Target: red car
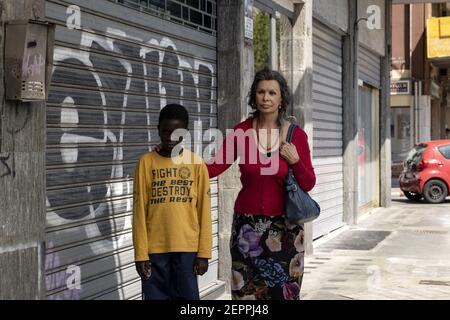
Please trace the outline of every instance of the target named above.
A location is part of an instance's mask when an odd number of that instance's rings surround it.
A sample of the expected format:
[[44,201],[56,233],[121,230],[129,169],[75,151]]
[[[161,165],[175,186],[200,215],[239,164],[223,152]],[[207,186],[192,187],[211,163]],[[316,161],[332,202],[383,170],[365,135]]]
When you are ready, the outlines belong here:
[[404,162],[404,168],[399,178],[400,182],[400,188],[408,199],[418,201],[423,197],[427,202],[434,203],[439,203],[444,202],[449,193],[450,179],[450,140],[436,140],[417,144],[410,152]]

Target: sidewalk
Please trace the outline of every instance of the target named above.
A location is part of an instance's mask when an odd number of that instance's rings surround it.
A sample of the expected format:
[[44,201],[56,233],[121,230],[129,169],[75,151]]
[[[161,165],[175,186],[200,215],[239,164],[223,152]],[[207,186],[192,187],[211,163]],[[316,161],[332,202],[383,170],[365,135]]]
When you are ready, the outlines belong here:
[[405,299],[450,299],[450,197],[444,204],[432,205],[423,202],[414,203],[401,196],[397,190],[393,190],[392,208],[377,209],[362,217],[357,226],[343,228],[331,234],[327,238],[314,241],[314,255],[305,257],[305,271],[301,295],[304,300],[332,300],[355,299],[363,300],[386,299],[392,300]]

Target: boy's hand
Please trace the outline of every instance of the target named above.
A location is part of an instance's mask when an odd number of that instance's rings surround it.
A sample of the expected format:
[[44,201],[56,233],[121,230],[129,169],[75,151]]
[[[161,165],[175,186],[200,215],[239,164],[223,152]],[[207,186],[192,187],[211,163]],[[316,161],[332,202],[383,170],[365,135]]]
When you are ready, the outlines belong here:
[[202,275],[207,272],[208,268],[208,259],[204,258],[196,258],[195,262],[194,263],[194,274],[198,275]]
[[135,261],[136,269],[137,271],[142,280],[142,281],[146,281],[150,278],[151,274],[151,262],[149,261],[137,261],[136,263]]

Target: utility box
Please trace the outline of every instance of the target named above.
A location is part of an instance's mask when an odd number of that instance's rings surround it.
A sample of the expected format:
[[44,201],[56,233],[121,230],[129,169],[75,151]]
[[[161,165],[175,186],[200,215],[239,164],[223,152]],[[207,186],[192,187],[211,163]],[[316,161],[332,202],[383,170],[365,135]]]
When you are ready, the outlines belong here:
[[10,21],[5,24],[5,88],[7,100],[30,101],[47,101],[53,62],[54,32],[55,29],[54,24],[33,20]]

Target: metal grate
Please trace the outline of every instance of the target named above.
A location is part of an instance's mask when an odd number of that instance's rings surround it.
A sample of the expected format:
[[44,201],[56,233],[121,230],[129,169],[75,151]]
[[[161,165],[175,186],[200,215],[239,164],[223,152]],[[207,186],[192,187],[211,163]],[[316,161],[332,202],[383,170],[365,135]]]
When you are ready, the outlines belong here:
[[[187,108],[192,118],[191,130],[201,122],[203,131],[217,127],[217,101],[216,76],[217,54],[215,37],[174,24],[168,24],[160,18],[127,8],[110,1],[91,1],[89,10],[84,10],[83,29],[56,28],[54,66],[46,113],[47,120],[46,149],[46,187],[47,217],[45,271],[46,296],[48,300],[66,299],[126,299],[138,297],[141,291],[141,283],[135,270],[131,228],[133,191],[132,182],[135,164],[141,155],[148,151],[158,141],[157,126],[160,107],[167,103],[181,103]],[[207,274],[199,278],[200,290],[217,281],[218,263],[217,182],[211,184],[213,254]],[[65,1],[46,1],[46,19],[60,26],[65,25],[67,17]],[[66,285],[68,267],[79,266],[80,284],[78,289]],[[120,32],[110,30],[112,20],[116,21]],[[127,20],[139,22],[127,25]]]
[[340,34],[317,20],[314,20],[312,33],[313,37],[313,86],[312,90],[313,108],[312,112],[314,137],[313,162],[317,178],[316,187],[312,193],[313,198],[318,202],[323,209],[321,215],[313,224],[313,239],[327,234],[343,225],[343,160],[342,156],[343,152],[342,132],[343,124],[342,120],[343,116],[342,72],[343,58],[342,38]]
[[216,0],[108,0],[125,6],[133,9],[153,15],[211,34],[215,36],[217,29],[217,25]]

